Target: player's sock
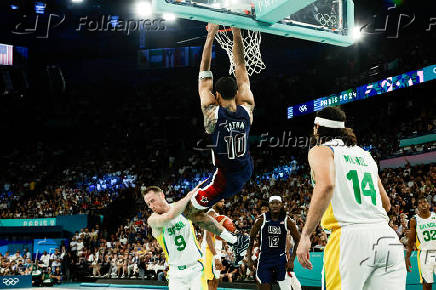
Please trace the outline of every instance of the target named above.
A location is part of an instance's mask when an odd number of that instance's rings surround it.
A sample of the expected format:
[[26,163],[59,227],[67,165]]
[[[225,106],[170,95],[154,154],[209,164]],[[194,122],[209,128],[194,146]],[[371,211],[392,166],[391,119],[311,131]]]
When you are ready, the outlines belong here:
[[235,244],[237,241],[237,237],[225,229],[221,232],[220,236],[222,239],[231,244]]

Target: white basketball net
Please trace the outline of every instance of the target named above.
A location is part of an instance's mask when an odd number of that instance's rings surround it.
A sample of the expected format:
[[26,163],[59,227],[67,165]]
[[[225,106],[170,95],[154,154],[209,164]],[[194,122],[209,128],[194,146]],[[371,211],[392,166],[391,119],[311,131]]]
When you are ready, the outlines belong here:
[[[247,30],[247,32],[243,34],[244,55],[247,71],[250,76],[254,73],[260,73],[260,71],[266,68],[264,62],[262,61],[260,49],[261,37],[261,33],[258,31],[253,31]],[[231,30],[226,29],[218,32],[215,36],[215,38],[220,45],[222,49],[226,51],[230,61],[229,75],[234,74],[235,68],[232,51],[233,43],[233,35]]]

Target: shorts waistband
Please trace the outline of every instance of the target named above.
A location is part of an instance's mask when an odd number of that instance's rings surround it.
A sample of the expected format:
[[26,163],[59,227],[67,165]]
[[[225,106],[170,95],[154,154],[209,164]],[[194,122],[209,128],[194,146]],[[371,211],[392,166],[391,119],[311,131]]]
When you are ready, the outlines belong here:
[[189,264],[183,265],[169,265],[172,266],[176,269],[181,270],[185,270],[191,267],[196,265],[197,264],[202,263],[198,260],[194,262]]
[[336,227],[331,229],[330,232],[332,233],[339,229],[343,229],[360,228],[384,228],[388,227],[390,228],[389,224],[385,222],[380,222],[376,223],[364,223],[352,224],[348,224]]
[[383,228],[390,227],[387,222],[380,223],[381,222],[377,223],[368,223],[350,224],[341,226],[342,229],[351,228]]

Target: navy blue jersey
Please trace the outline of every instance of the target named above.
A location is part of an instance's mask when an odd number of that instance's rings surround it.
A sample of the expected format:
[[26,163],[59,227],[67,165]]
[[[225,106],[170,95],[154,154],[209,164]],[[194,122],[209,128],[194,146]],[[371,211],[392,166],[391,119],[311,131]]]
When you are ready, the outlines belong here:
[[273,221],[271,218],[271,214],[268,212],[263,214],[264,220],[261,229],[261,244],[260,251],[262,259],[276,259],[281,255],[285,254],[286,250],[286,238],[288,229],[287,228],[287,217],[288,216],[284,215],[277,220]]
[[215,165],[219,168],[224,168],[232,170],[237,170],[246,167],[250,162],[249,146],[248,141],[250,126],[250,117],[247,111],[242,106],[238,105],[236,112],[232,112],[223,107],[219,106],[217,115],[217,121],[214,132],[212,134],[213,151],[215,156]]

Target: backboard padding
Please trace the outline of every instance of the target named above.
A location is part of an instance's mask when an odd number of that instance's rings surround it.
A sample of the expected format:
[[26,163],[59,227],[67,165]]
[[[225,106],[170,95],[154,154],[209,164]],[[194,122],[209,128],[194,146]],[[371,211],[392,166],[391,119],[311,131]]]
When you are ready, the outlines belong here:
[[[238,0],[238,6],[232,6],[232,0],[220,0],[216,1],[202,0],[195,1],[179,0],[175,1],[169,0],[153,0],[153,10],[156,12],[167,12],[172,13],[181,18],[215,23],[226,26],[235,26],[243,29],[259,31],[265,33],[269,33],[286,37],[294,37],[316,42],[327,43],[340,46],[350,46],[353,42],[351,31],[354,25],[354,4],[352,0],[319,0],[298,11],[308,10],[310,15],[311,11],[318,8],[316,3],[323,3],[329,1],[333,3],[340,3],[337,13],[340,13],[338,23],[338,28],[332,28],[327,26],[317,25],[301,22],[301,20],[292,19],[292,15],[281,20],[274,23],[269,23],[256,19],[257,15],[252,6],[249,0]],[[294,1],[303,1],[310,2],[313,0],[291,0]],[[299,12],[292,14],[298,16]],[[256,1],[253,6],[256,7]]]

